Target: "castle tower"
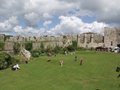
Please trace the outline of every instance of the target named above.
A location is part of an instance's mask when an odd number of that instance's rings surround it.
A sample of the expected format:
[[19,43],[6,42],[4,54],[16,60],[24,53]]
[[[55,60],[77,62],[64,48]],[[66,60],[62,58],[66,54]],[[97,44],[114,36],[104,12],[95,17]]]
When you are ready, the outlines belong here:
[[111,48],[119,46],[120,48],[120,28],[110,28],[106,27],[105,29],[104,27],[104,41],[105,47],[111,47]]

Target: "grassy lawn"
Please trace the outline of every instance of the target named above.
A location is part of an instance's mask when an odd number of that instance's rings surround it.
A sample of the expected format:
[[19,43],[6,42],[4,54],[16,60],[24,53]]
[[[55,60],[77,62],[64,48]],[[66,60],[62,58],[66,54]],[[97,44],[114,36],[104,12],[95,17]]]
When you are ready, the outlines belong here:
[[[82,52],[78,52],[75,54],[78,56],[79,60],[75,62],[74,60],[74,56],[76,55],[69,55],[66,56],[62,55],[58,55],[55,57],[53,56],[51,62],[47,62],[48,57],[46,56],[41,56],[38,58],[33,58],[29,64],[24,64],[20,65],[21,69],[22,70],[16,71],[12,71],[9,69],[1,71],[0,72],[0,90],[97,90],[95,89],[104,90],[120,90],[119,83],[120,85],[120,77],[118,80],[117,76],[118,74],[115,70],[118,65],[120,65],[120,54],[109,53],[103,52],[98,52],[84,51],[80,51]],[[64,63],[63,67],[60,67],[59,62],[60,59],[64,59]],[[83,65],[81,66],[79,65],[79,61],[81,57],[85,60],[83,60]]]

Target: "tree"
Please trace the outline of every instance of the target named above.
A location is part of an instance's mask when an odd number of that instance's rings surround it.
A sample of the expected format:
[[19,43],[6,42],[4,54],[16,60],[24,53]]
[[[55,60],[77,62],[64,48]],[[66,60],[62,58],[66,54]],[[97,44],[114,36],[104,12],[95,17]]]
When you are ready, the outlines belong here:
[[15,54],[18,54],[20,51],[20,44],[18,43],[14,43],[13,49]]
[[77,41],[72,41],[72,45],[76,50],[77,46]]
[[44,53],[45,49],[44,51],[44,45],[42,41],[40,47],[42,53]]
[[4,48],[5,43],[4,42],[0,42],[0,50],[3,50]]
[[29,51],[33,50],[32,49],[32,42],[26,42],[25,45],[25,49]]
[[18,61],[20,60],[16,59],[10,55],[11,54],[1,52],[0,55],[0,70],[6,69],[7,68],[13,64],[17,62],[20,62]]

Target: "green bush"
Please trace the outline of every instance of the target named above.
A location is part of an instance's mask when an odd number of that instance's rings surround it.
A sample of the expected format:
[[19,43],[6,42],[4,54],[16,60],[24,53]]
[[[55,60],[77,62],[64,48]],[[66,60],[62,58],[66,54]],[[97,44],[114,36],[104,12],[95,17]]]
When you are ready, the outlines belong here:
[[71,45],[70,44],[67,48],[67,50],[71,52],[74,51],[75,51],[75,47]]
[[45,49],[43,42],[41,42],[40,49],[42,55],[43,52],[44,54],[46,50]]
[[31,52],[33,58],[34,57],[39,57],[41,52],[39,50],[35,50]]
[[20,51],[20,44],[18,43],[14,43],[13,50],[14,50],[14,54],[18,54]]
[[42,41],[40,47],[43,51],[44,49],[44,45]]
[[0,50],[2,51],[4,48],[5,43],[4,42],[0,42]]
[[53,49],[53,52],[57,54],[58,53],[60,53],[61,49],[62,51],[61,47],[57,46]]
[[33,50],[32,49],[32,42],[26,42],[25,45],[25,49],[29,51]]
[[19,62],[19,60],[14,58],[15,57],[11,57],[9,54],[1,52],[0,55],[0,70],[6,69],[7,68],[13,64]]
[[45,53],[52,52],[52,48],[49,47],[43,51],[45,51]]
[[43,56],[47,55],[47,53],[44,49],[44,51],[40,49],[41,50],[35,50],[31,51],[32,57],[36,57]]
[[44,56],[48,54],[44,52],[40,54],[40,56]]
[[[10,57],[6,54],[4,53],[0,53],[0,70],[3,69],[7,68],[9,66],[9,62],[11,62],[8,60],[12,58]],[[7,61],[8,61],[8,62],[7,63]]]
[[76,50],[77,48],[77,41],[72,41],[72,45]]

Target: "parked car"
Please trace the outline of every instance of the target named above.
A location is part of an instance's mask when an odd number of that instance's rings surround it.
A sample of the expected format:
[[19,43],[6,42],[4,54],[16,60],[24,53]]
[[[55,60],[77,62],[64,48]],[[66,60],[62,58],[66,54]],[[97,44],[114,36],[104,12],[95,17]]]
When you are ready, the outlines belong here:
[[116,53],[119,53],[120,52],[120,48],[118,47],[116,47],[112,50]]

